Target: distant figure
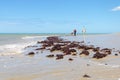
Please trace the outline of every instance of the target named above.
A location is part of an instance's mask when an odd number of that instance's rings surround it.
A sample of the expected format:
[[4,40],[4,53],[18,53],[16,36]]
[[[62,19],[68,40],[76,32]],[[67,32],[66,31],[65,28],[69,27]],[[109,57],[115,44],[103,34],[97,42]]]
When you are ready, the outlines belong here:
[[86,30],[84,26],[82,29],[82,33],[86,33]]
[[75,29],[74,28],[73,35],[76,36],[77,30]]
[[83,39],[85,44],[85,36],[86,30],[84,26],[82,29]]

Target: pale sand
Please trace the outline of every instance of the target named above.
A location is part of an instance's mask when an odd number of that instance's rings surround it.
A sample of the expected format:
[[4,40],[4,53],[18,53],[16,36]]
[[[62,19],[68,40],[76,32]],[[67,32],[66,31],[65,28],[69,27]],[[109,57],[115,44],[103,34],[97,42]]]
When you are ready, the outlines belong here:
[[[19,73],[19,74],[12,76],[11,74],[11,76],[6,78],[5,80],[118,80],[116,79],[120,78],[120,68],[113,68],[109,66],[105,65],[104,66],[102,65],[98,65],[94,63],[91,63],[87,61],[80,62],[80,60],[75,60],[71,62],[67,61],[69,62],[67,62],[65,60],[61,60],[59,65],[58,63],[56,67],[56,65],[50,65],[47,67],[42,67],[42,69],[46,69],[41,71],[40,70],[39,71],[40,67],[35,67],[38,68],[38,71],[35,70],[35,73],[33,68],[33,71],[31,68],[27,68],[32,71],[27,72],[29,73],[23,74]],[[88,75],[92,77],[90,78],[83,78],[84,73],[85,74],[89,74]],[[90,64],[90,66],[87,66],[87,64]],[[66,62],[62,62],[63,61],[64,61]]]
[[[111,55],[99,60],[93,59],[91,57],[87,56],[78,56],[80,55],[74,56],[65,56],[65,58],[61,60],[55,60],[55,58],[46,58],[44,54],[39,54],[32,57],[27,56],[23,55],[13,56],[13,58],[10,58],[10,56],[1,56],[0,59],[0,80],[118,80],[120,77],[120,62],[119,64],[120,58],[120,54],[117,56]],[[120,41],[117,40],[120,40],[119,35],[101,35],[99,36],[88,36],[86,37],[88,42],[94,43],[95,45],[103,47],[108,47],[113,48],[120,49],[120,45],[118,45]],[[81,39],[81,36],[77,36],[75,38],[71,37],[67,38],[70,40],[74,40],[79,41],[77,40]],[[90,76],[90,78],[83,78],[83,75],[86,74]],[[68,58],[72,58],[75,60],[71,61],[68,61]],[[42,53],[48,53],[50,52],[45,51]],[[56,53],[58,53],[57,51]],[[100,38],[101,37],[103,38]],[[113,38],[115,39],[112,39]],[[8,64],[9,63],[11,64]]]

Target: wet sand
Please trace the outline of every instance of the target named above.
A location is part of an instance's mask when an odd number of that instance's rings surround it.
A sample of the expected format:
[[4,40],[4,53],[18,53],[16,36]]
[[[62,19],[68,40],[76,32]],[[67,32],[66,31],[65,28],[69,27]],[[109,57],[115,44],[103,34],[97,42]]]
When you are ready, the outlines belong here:
[[[89,61],[85,60],[81,60],[77,58],[74,58],[74,61],[68,61],[66,56],[66,59],[57,61],[56,63],[52,64],[52,62],[49,65],[47,64],[43,66],[44,65],[40,65],[36,63],[35,65],[35,63],[33,64],[31,63],[25,66],[25,65],[20,67],[20,66],[15,68],[18,68],[12,71],[13,72],[8,72],[6,76],[5,80],[22,80],[20,79],[25,80],[69,80],[67,79],[72,80],[118,80],[119,77],[120,79],[120,67],[112,67],[112,66],[108,64],[102,63],[102,65],[100,65],[97,63],[96,63]],[[86,74],[90,76],[90,78],[85,78],[82,76]],[[21,71],[19,73],[19,70],[23,70]],[[28,65],[32,65],[33,66],[28,66]],[[50,60],[52,61],[54,60]]]
[[[64,57],[64,59],[57,60],[54,58],[48,58],[44,55],[51,53],[47,51],[43,51],[43,53],[37,54],[33,56],[28,56],[23,54],[6,56],[0,56],[0,80],[119,80],[120,76],[120,62],[119,64],[120,58],[120,54],[117,56],[114,55],[116,52],[104,58],[100,59],[94,59],[90,57],[92,56],[79,56],[81,55],[74,56],[68,55]],[[115,48],[115,50],[119,50],[120,48],[120,44],[119,46],[120,39],[118,34],[113,34],[115,35],[104,35],[90,36],[86,36],[86,44],[91,44],[105,48],[105,47],[110,48]],[[73,41],[80,41],[82,40],[82,36],[71,36],[69,37],[63,37],[66,39]],[[89,77],[83,77],[85,74],[91,76]],[[69,61],[68,59],[72,57],[73,61]],[[56,53],[60,53],[58,52],[53,52]],[[89,42],[91,43],[88,43]]]

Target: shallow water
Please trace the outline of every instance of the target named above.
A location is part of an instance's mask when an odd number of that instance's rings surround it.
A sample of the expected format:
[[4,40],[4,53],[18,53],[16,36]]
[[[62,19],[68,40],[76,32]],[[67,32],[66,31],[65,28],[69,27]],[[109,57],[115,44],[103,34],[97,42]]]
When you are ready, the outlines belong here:
[[[82,35],[80,34],[76,36],[71,36],[70,34],[60,33],[43,33],[45,34],[41,33],[42,34],[38,33],[40,34],[35,33],[37,34],[33,33],[28,33],[30,34],[24,33],[20,33],[22,34],[16,33],[1,33],[0,36],[0,55],[7,55],[14,54],[18,54],[22,53],[22,49],[25,47],[30,45],[34,45],[37,41],[41,41],[45,39],[46,37],[51,36],[60,36],[65,37],[71,39],[70,37],[75,37],[75,38],[77,41],[79,37],[80,38],[79,41],[80,41],[84,40],[82,39]],[[95,34],[97,33],[93,34],[86,34],[89,35],[101,35],[99,34]]]
[[[116,56],[114,56],[114,53],[111,55],[99,60],[94,59],[93,60],[91,56],[83,56],[83,57],[78,55],[76,56],[65,56],[64,59],[58,60],[57,60],[54,58],[46,58],[47,53],[48,54],[52,54],[49,51],[45,50],[44,49],[43,53],[39,52],[39,53],[33,56],[28,56],[23,53],[25,52],[19,52],[20,54],[17,52],[16,53],[15,55],[10,55],[16,51],[24,51],[24,47],[31,45],[36,45],[36,41],[41,40],[43,40],[47,37],[45,36],[29,36],[27,35],[23,36],[23,35],[16,39],[17,40],[9,43],[11,44],[6,43],[6,44],[1,44],[0,49],[0,50],[3,49],[4,54],[10,53],[11,54],[4,56],[0,56],[0,79],[5,80],[21,80],[19,79],[26,80],[68,80],[86,80],[83,76],[85,74],[87,74],[91,76],[91,78],[87,80],[119,80],[117,79],[120,78],[120,62],[119,64],[120,59],[120,55]],[[115,48],[115,50],[119,50],[120,46],[118,44],[120,40],[119,35],[87,35],[86,38],[85,44],[89,45],[93,45],[98,46],[102,48]],[[81,35],[77,36],[60,36],[66,40],[77,41],[83,41],[83,37]],[[68,61],[69,58],[73,58],[75,60],[71,61]],[[60,52],[54,52],[54,54],[58,53]],[[9,51],[13,51],[14,52],[9,53],[11,52]],[[4,46],[7,44],[8,46]],[[31,50],[27,50],[27,52],[29,51]],[[6,53],[5,51],[6,48]],[[1,53],[2,55],[2,50]],[[88,65],[89,63],[89,67]]]

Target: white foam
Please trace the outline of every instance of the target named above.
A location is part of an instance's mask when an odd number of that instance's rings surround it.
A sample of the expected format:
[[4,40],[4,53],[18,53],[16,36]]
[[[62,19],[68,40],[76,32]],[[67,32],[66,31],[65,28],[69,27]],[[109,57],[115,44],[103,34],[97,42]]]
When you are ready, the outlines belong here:
[[49,36],[26,36],[21,38],[25,40],[26,39],[30,39],[41,38],[45,38]]
[[101,63],[89,60],[91,61],[88,62],[90,62],[97,65],[102,66],[113,68],[120,68],[120,65],[110,64],[105,65],[105,63]]
[[[11,44],[0,45],[0,55],[9,55],[16,54],[20,54],[25,52],[24,48],[28,46],[36,45],[37,40],[41,41],[47,39],[45,38],[49,36],[26,36],[24,37],[20,38],[26,41],[24,42],[25,41],[22,42]],[[27,53],[29,53],[27,51],[32,51],[30,50],[26,50]]]
[[35,44],[35,42],[29,42],[25,43],[18,43],[20,44],[16,43],[18,44],[13,44],[1,45],[0,48],[0,55],[8,55],[17,54],[21,54],[23,52],[23,48],[27,47],[26,46]]
[[21,47],[16,44],[10,44],[8,45],[0,46],[0,55],[8,55],[13,54],[20,53],[20,49]]

